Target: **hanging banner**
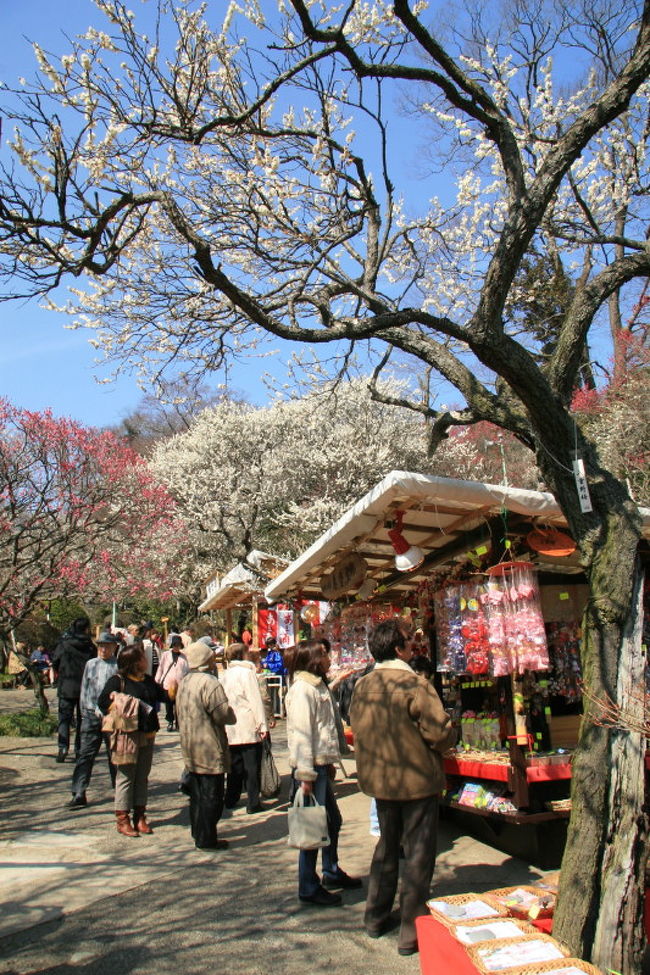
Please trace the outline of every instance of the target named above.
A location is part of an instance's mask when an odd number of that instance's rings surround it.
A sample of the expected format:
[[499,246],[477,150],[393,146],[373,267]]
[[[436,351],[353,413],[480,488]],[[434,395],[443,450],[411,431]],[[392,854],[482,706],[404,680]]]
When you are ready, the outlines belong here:
[[278,646],[285,649],[295,644],[294,623],[294,614],[292,609],[277,609],[276,613],[277,617],[277,626],[276,637]]
[[295,641],[294,626],[294,616],[293,609],[280,606],[270,608],[258,608],[257,614],[259,646],[263,647],[271,637],[277,640],[278,646],[284,649],[294,645]]
[[260,647],[264,647],[269,639],[277,639],[277,620],[276,611],[273,609],[258,607],[258,638]]

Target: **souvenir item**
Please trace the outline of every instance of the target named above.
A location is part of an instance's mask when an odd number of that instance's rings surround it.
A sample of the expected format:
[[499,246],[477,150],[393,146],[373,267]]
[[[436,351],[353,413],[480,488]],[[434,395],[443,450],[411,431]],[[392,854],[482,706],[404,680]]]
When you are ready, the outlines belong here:
[[498,918],[507,914],[506,909],[501,905],[491,902],[489,898],[476,894],[462,894],[438,898],[434,898],[427,901],[427,906],[435,919],[447,926],[463,921]]

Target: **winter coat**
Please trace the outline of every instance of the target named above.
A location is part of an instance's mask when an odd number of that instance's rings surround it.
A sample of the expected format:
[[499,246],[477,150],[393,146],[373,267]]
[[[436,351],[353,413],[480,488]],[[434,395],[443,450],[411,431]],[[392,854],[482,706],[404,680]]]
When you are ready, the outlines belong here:
[[267,654],[264,660],[264,667],[272,674],[276,676],[286,676],[287,670],[284,664],[284,660],[282,652],[279,650],[270,650]]
[[290,765],[295,771],[295,777],[300,781],[315,781],[317,777],[315,766],[334,764],[340,761],[340,750],[332,697],[327,686],[321,678],[308,672],[298,671],[285,699],[287,718],[287,733]]
[[379,799],[405,801],[420,799],[440,793],[445,783],[441,754],[453,744],[454,736],[451,721],[431,683],[399,659],[377,664],[373,670],[357,682],[353,692],[350,713],[359,786],[364,793]]
[[101,717],[101,712],[97,706],[98,699],[108,680],[117,672],[117,661],[114,656],[106,660],[96,657],[87,663],[84,671],[80,694],[80,708],[83,714]]
[[261,733],[268,730],[263,703],[254,664],[250,661],[232,660],[220,677],[221,682],[229,703],[236,717],[236,724],[228,726],[226,730],[229,745],[251,744],[261,740]]
[[189,671],[189,667],[186,657],[182,652],[167,650],[162,654],[155,676],[155,681],[163,686],[167,690],[173,684],[178,684],[183,677]]
[[68,632],[63,634],[52,656],[52,665],[58,674],[57,683],[57,689],[58,697],[78,700],[80,696],[82,679],[86,663],[96,656],[96,647],[88,634],[76,634]]
[[197,774],[221,774],[230,771],[230,756],[225,726],[235,723],[236,719],[220,681],[216,675],[199,670],[191,670],[180,682],[176,699],[176,709],[179,727],[181,750],[186,769]]

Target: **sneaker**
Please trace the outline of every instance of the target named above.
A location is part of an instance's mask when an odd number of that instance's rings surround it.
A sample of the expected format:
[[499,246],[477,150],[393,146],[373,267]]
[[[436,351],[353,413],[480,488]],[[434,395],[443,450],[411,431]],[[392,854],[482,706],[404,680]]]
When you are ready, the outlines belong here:
[[342,899],[340,895],[332,893],[321,886],[313,895],[299,896],[299,900],[304,903],[312,904],[320,906],[338,906],[342,904]]
[[87,799],[85,794],[75,794],[71,799],[68,804],[68,808],[79,808],[87,806]]
[[64,763],[66,759],[67,755],[67,749],[60,748],[57,753],[56,760],[57,763]]
[[329,889],[335,888],[352,889],[358,889],[362,887],[362,882],[361,878],[348,876],[343,870],[339,869],[335,874],[323,874],[322,882],[323,886]]

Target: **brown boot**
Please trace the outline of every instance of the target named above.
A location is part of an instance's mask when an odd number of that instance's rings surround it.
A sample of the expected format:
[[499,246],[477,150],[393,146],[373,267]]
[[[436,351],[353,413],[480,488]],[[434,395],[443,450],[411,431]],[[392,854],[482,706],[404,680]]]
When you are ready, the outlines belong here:
[[153,830],[148,823],[145,816],[145,806],[136,806],[134,809],[134,814],[133,818],[134,826],[138,833],[146,835],[153,834]]
[[131,825],[128,811],[116,810],[117,830],[120,833],[126,836],[133,837],[138,837],[140,832]]

